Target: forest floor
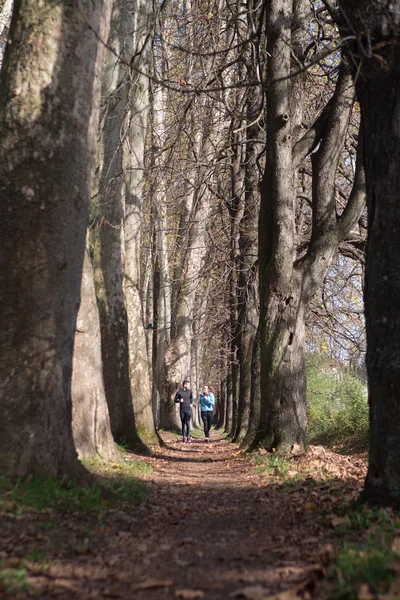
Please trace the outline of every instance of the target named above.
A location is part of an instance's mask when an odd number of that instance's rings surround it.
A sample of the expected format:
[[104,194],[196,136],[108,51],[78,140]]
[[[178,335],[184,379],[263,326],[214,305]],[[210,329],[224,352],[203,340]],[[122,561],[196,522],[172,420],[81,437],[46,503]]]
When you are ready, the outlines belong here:
[[[241,598],[248,600],[284,600],[337,598],[365,600],[394,598],[394,595],[378,595],[380,588],[358,581],[348,583],[345,569],[331,566],[344,542],[367,544],[365,535],[383,518],[366,507],[355,512],[349,507],[360,491],[366,471],[366,457],[362,455],[345,456],[319,447],[312,447],[307,455],[294,455],[287,459],[259,451],[250,455],[241,452],[220,433],[213,431],[211,442],[207,444],[197,431],[192,444],[183,444],[176,435],[162,433],[166,445],[150,456],[140,458],[147,466],[139,476],[152,491],[139,505],[114,505],[102,514],[68,509],[20,507],[9,491],[0,497],[0,599],[51,598],[165,600],[171,598],[217,600]],[[397,521],[386,511],[385,522],[392,522],[390,544],[396,543]],[[138,461],[138,456],[126,454],[125,461]]]

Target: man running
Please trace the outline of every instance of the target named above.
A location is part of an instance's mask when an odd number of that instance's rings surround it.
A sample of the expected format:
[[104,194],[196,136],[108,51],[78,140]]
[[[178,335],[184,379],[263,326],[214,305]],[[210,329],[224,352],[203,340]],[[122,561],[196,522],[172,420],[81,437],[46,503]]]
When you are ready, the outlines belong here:
[[184,380],[182,384],[182,388],[177,391],[175,398],[175,403],[180,403],[180,416],[182,424],[182,442],[191,443],[190,434],[190,422],[192,413],[193,401],[192,391],[189,388],[190,380]]

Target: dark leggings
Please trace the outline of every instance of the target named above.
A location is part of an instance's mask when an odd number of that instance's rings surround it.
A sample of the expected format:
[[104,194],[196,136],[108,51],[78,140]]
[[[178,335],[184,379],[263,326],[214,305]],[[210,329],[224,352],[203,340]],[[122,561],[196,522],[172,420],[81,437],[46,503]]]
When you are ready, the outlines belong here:
[[213,419],[213,412],[211,411],[202,411],[201,413],[201,417],[203,421],[204,425],[204,429],[205,437],[209,438],[210,433],[210,429],[212,425]]
[[190,427],[191,413],[191,409],[185,409],[180,411],[180,416],[182,424],[182,437],[187,437],[189,440],[190,436]]

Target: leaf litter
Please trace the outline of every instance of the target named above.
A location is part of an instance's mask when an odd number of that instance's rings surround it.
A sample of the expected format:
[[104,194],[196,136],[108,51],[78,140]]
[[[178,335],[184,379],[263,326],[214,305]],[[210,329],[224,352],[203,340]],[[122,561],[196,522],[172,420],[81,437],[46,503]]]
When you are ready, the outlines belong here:
[[[344,456],[319,446],[311,447],[306,455],[297,447],[283,463],[262,450],[248,455],[216,432],[209,444],[197,438],[189,445],[181,444],[173,434],[162,433],[166,446],[159,449],[152,456],[139,458],[153,467],[139,475],[151,488],[151,494],[138,505],[118,505],[101,516],[76,512],[65,514],[56,510],[38,511],[24,507],[21,511],[4,497],[0,505],[0,597],[6,600],[24,600],[28,598],[114,598],[142,600],[155,600],[169,598],[223,600],[234,597],[249,600],[305,600],[326,598],[329,590],[328,571],[333,558],[336,532],[349,521],[343,511],[361,492],[367,464],[365,455]],[[359,586],[359,600],[367,599],[371,588]],[[400,548],[400,532],[393,542],[394,552]],[[399,584],[397,576],[391,587],[397,593]]]

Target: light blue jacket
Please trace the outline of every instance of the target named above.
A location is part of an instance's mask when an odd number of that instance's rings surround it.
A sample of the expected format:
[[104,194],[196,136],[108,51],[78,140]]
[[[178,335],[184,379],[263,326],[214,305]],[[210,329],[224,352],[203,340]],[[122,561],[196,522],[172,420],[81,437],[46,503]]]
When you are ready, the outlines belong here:
[[201,412],[208,411],[212,411],[215,401],[214,395],[211,391],[209,393],[205,395],[202,393],[200,393],[200,397],[199,401],[201,408]]

